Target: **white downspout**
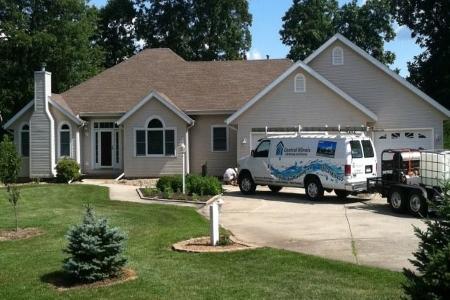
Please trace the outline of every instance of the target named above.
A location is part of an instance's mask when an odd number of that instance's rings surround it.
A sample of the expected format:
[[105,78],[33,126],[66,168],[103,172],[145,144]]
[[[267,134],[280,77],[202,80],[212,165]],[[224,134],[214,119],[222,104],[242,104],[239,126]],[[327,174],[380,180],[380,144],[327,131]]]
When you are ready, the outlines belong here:
[[190,153],[190,148],[189,141],[190,143],[189,134],[189,129],[193,127],[195,124],[195,120],[194,120],[191,125],[188,126],[186,130],[185,136],[186,150],[186,173],[189,174],[190,172],[190,158],[189,151]]

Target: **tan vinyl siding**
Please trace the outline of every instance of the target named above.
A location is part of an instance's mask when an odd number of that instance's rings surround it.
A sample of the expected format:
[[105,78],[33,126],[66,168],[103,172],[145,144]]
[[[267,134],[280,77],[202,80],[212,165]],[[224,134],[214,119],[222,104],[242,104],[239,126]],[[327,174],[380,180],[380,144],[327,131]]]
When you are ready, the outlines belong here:
[[236,152],[237,142],[236,138],[237,134],[236,130],[228,128],[228,151],[212,152],[212,126],[225,126],[224,121],[230,115],[215,115],[205,116],[189,116],[195,120],[195,125],[189,130],[190,144],[190,173],[201,174],[202,172],[202,165],[207,163],[207,171],[208,175],[221,177],[227,168],[232,167],[236,167],[237,162],[236,157]]
[[[323,76],[379,116],[379,120],[372,125],[382,129],[405,128],[427,128],[434,127],[435,133],[442,136],[444,115],[421,98],[415,94],[357,53],[338,41],[325,50],[308,64]],[[344,54],[344,65],[336,66],[332,66],[332,50],[335,46],[339,46],[343,48]],[[436,148],[442,146],[437,143]]]
[[[152,99],[141,108],[132,116],[124,122],[124,165],[124,172],[126,177],[158,177],[163,175],[182,174],[182,153],[178,150],[178,146],[182,140],[186,143],[185,139],[185,135],[187,124],[159,101],[155,99]],[[176,156],[156,157],[147,157],[135,156],[135,129],[140,128],[142,129],[146,127],[146,121],[152,116],[157,116],[163,120],[166,128],[175,128],[175,152]]]
[[366,125],[368,117],[348,102],[332,91],[319,81],[306,73],[304,73],[306,84],[306,93],[294,93],[294,79],[297,74],[303,72],[294,72],[257,102],[234,122],[239,125],[238,140],[240,141],[245,137],[248,141],[246,145],[238,144],[237,157],[238,159],[249,154],[250,150],[250,133],[252,128],[275,127],[292,127],[300,125],[305,126],[355,126]]
[[51,92],[51,84],[50,73],[44,72],[35,72],[35,110],[30,119],[30,178],[44,178],[53,177],[54,172],[53,167],[54,160],[52,156],[54,149],[53,139],[52,135],[54,131],[52,127],[53,125],[53,121],[47,110],[47,98]]
[[[25,113],[13,123],[11,127],[13,130],[13,136],[14,142],[16,149],[17,152],[20,153],[20,128],[22,124],[29,121],[33,111],[33,107],[30,110]],[[29,177],[29,171],[30,173],[29,164],[29,158],[27,157],[22,157],[21,168],[19,175],[19,177]]]

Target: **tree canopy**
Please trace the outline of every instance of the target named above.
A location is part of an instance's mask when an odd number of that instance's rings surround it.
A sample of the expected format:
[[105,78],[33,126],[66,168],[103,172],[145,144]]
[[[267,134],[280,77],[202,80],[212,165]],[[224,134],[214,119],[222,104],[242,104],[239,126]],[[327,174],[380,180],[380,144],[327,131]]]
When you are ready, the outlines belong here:
[[405,25],[412,30],[412,38],[416,38],[416,42],[424,51],[420,54],[414,57],[413,61],[408,63],[408,68],[410,75],[407,79],[426,93],[446,107],[450,110],[450,101],[449,101],[450,89],[450,1],[446,0],[393,0],[397,22],[401,25]]
[[251,42],[250,28],[252,21],[252,17],[248,9],[248,1],[244,0],[137,0],[138,7],[137,28],[138,37],[144,40],[146,48],[168,47],[186,60],[228,60],[245,59],[245,53],[250,50]]
[[287,57],[293,60],[303,60],[318,48],[336,33],[341,34],[383,63],[388,65],[393,63],[395,59],[394,53],[384,50],[384,43],[393,40],[395,36],[393,28],[393,18],[391,12],[391,7],[388,0],[368,0],[361,6],[357,6],[357,0],[355,0],[340,7],[337,0],[294,0],[292,5],[282,19],[284,23],[280,32],[282,43],[291,47]]
[[107,68],[111,67],[121,62],[135,54],[137,50],[136,41],[135,26],[134,22],[137,14],[133,0],[108,0],[105,6],[99,9],[99,34],[98,43],[105,55],[105,62],[104,67]]
[[91,41],[97,29],[97,10],[87,5],[88,1],[82,0],[0,0],[0,110],[5,120],[9,118],[33,98],[33,72],[40,69],[41,63],[45,62],[53,74],[52,81],[52,90],[58,94],[98,73],[103,59],[99,46]]

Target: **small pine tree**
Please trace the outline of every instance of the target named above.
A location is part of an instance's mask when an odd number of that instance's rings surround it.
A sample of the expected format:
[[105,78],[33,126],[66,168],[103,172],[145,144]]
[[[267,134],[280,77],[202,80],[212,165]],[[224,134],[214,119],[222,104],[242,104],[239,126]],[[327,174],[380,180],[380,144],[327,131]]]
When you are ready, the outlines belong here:
[[428,218],[423,219],[428,228],[424,231],[414,226],[415,234],[420,240],[417,252],[413,253],[415,260],[409,260],[417,269],[418,273],[412,271],[408,269],[403,269],[403,273],[406,277],[407,281],[403,286],[405,293],[412,299],[448,299],[450,292],[450,200],[447,195],[450,185],[447,183],[443,193],[445,199],[441,205],[436,206],[436,219],[432,220]]
[[92,207],[87,205],[83,222],[70,228],[67,234],[69,245],[63,252],[72,255],[63,261],[64,267],[64,272],[78,282],[93,282],[120,275],[123,268],[128,261],[128,259],[120,255],[124,252],[124,244],[127,238],[126,233],[120,233],[119,227],[110,228],[106,218],[100,218],[96,216]]

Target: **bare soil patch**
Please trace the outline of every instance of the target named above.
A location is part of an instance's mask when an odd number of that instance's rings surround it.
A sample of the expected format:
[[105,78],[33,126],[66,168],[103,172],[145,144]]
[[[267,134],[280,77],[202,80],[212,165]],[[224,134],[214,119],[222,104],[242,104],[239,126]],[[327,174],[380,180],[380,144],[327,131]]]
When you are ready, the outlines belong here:
[[26,228],[20,229],[20,227],[17,231],[14,229],[0,229],[0,241],[21,240],[31,238],[39,235],[43,233],[42,232],[41,230],[37,228]]
[[173,250],[183,252],[192,252],[196,253],[209,252],[224,252],[237,251],[257,248],[257,246],[248,244],[238,241],[233,238],[229,245],[217,245],[215,246],[211,245],[209,235],[204,237],[194,238],[189,240],[176,243],[172,247]]

